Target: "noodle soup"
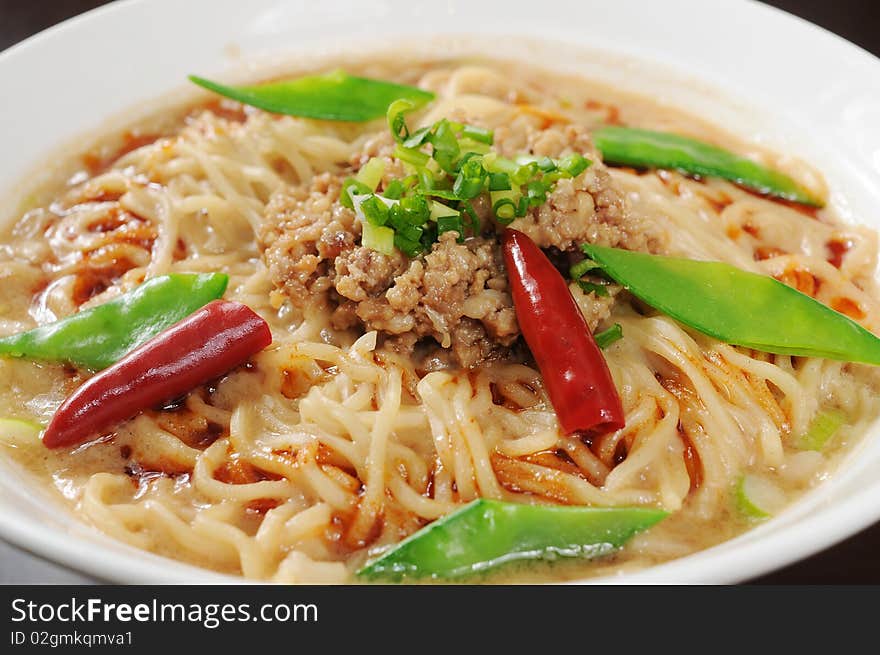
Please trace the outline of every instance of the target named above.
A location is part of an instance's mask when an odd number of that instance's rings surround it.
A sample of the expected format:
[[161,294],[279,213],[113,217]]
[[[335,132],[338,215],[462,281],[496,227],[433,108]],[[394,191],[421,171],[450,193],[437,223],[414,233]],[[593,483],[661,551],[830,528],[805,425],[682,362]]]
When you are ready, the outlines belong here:
[[[806,164],[755,149],[706,121],[603,86],[510,62],[377,59],[347,67],[347,72],[430,90],[434,99],[407,109],[402,133],[393,134],[382,118],[353,123],[281,115],[223,99],[164,113],[74,160],[67,183],[42,191],[3,238],[2,334],[11,335],[101,306],[169,273],[225,273],[229,280],[223,297],[252,309],[271,329],[272,344],[223,374],[75,442],[48,447],[35,434],[3,437],[3,450],[53,489],[85,521],[113,537],[153,552],[258,581],[348,583],[406,539],[438,539],[478,499],[544,507],[617,508],[623,526],[633,508],[663,512],[663,518],[562,563],[571,550],[554,546],[538,557],[503,566],[472,567],[467,575],[420,574],[403,580],[546,581],[634,570],[706,548],[767,519],[824,478],[877,414],[878,370],[864,363],[733,345],[659,309],[609,269],[585,268],[582,244],[665,257],[717,262],[774,279],[877,331],[876,234],[841,222],[827,209],[773,197],[715,175],[688,176],[672,167],[612,165],[597,147],[597,131],[612,125],[674,133],[742,154],[789,177],[817,197],[828,195],[820,173]],[[504,231],[516,230],[548,255],[591,335],[614,334],[601,353],[623,416],[620,427],[570,430],[515,294]],[[0,359],[0,417],[47,426],[68,397],[96,377],[90,367],[35,357]],[[378,214],[425,201],[433,216],[423,223],[372,222],[363,196],[383,201]],[[443,188],[443,125],[452,125],[456,150]],[[466,161],[481,159],[479,186],[465,203]],[[449,538],[433,548],[447,554],[462,546]],[[514,162],[507,174],[492,163]],[[491,188],[505,174],[508,188]]]

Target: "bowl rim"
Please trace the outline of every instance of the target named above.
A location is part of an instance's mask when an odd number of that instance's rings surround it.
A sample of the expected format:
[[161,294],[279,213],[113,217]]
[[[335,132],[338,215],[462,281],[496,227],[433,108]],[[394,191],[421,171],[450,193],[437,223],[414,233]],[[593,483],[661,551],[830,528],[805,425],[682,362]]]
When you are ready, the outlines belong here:
[[[631,584],[676,583],[731,583],[745,580],[792,563],[828,547],[880,520],[880,481],[860,490],[848,493],[833,506],[799,518],[792,524],[765,535],[764,526],[716,546],[633,573],[581,580],[575,582]],[[149,553],[115,540],[111,547],[74,536],[53,526],[36,521],[22,522],[0,511],[0,537],[25,550],[104,580],[132,583],[245,583],[249,581]],[[722,5],[725,10],[738,9],[754,15],[755,19],[773,16],[776,22],[803,39],[823,42],[823,47],[834,49],[839,57],[870,67],[880,75],[880,60],[864,49],[822,28],[782,10],[753,0],[728,0]],[[0,52],[0,69],[43,48],[51,48],[54,40],[102,17],[125,16],[139,9],[162,6],[160,0],[117,0],[64,21]],[[697,5],[700,0],[670,0],[676,7]],[[880,429],[875,428],[865,439],[880,439]],[[828,529],[828,518],[833,518],[833,529]],[[766,526],[775,525],[779,519],[773,519]],[[824,481],[820,489],[832,482]]]

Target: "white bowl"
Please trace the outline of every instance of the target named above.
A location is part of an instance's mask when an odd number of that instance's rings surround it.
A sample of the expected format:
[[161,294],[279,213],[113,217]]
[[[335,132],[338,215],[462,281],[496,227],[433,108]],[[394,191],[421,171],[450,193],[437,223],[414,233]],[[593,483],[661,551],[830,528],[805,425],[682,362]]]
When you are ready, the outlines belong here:
[[[826,175],[838,213],[880,227],[880,62],[859,48],[810,24],[758,3],[739,1],[546,0],[529,8],[506,0],[448,0],[423,6],[410,0],[334,1],[249,0],[130,0],[98,9],[40,34],[0,55],[1,121],[4,145],[0,157],[0,197],[20,189],[22,176],[72,138],[107,127],[109,119],[173,91],[191,93],[184,83],[186,73],[243,77],[250,62],[291,55],[311,57],[330,52],[363,52],[364,48],[409,43],[426,51],[454,50],[513,56],[585,73],[696,110],[736,132],[810,160]],[[880,519],[880,430],[875,427],[833,477],[775,519],[731,541],[670,563],[606,581],[634,583],[734,582],[753,577],[823,549]],[[9,461],[0,461],[0,535],[21,547],[103,579],[125,582],[229,582],[235,579],[139,551],[103,535],[79,522]]]

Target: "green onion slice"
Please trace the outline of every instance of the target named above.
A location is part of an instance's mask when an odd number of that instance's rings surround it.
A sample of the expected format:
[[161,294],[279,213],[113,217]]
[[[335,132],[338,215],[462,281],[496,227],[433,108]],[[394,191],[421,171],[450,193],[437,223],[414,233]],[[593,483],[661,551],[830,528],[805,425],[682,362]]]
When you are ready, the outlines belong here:
[[367,222],[372,225],[381,226],[385,225],[389,217],[389,209],[387,205],[375,195],[371,195],[360,203],[360,208]]
[[362,242],[363,246],[390,256],[394,250],[394,241],[395,233],[391,228],[364,222],[362,226]]
[[593,270],[602,268],[597,263],[588,258],[586,258],[581,261],[573,265],[570,269],[570,276],[573,280],[577,280]]
[[800,436],[795,442],[796,447],[803,450],[812,450],[821,451],[846,423],[847,419],[845,414],[839,410],[819,411],[812,421],[806,433]]
[[596,296],[604,297],[608,297],[609,293],[607,288],[605,285],[582,280],[578,280],[577,282],[580,288],[586,293],[595,293]]
[[597,344],[601,349],[605,349],[623,337],[622,327],[619,323],[615,323],[614,325],[607,329],[594,335],[594,338]]
[[378,157],[373,157],[364,164],[358,172],[355,179],[371,191],[375,191],[381,181],[385,168],[385,161]]
[[511,198],[502,197],[495,202],[493,206],[493,213],[496,218],[501,224],[506,225],[510,224],[516,217],[517,205]]

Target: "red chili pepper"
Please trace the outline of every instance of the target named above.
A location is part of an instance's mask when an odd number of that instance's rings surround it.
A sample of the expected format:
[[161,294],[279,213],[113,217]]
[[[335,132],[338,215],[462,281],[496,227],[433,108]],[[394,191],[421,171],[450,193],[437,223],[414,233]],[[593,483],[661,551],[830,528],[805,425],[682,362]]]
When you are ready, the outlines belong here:
[[268,324],[248,307],[240,303],[218,300],[206,305],[143,344],[112,365],[91,378],[62,403],[43,435],[43,444],[50,448],[72,445],[135,415],[139,412],[176,398],[196,387],[224,374],[270,344],[272,339]]
[[528,236],[516,230],[506,229],[503,239],[504,258],[519,326],[541,372],[550,398],[565,433],[584,432],[603,433],[622,428],[625,423],[621,402],[606,362],[563,278],[544,254]]

